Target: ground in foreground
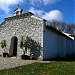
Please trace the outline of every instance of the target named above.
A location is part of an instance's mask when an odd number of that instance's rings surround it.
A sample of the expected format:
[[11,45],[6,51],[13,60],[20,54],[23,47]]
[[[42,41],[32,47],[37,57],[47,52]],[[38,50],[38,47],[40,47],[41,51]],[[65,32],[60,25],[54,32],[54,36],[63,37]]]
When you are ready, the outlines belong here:
[[0,75],[75,75],[75,62],[59,62],[55,61],[57,62],[45,63],[38,63],[38,62],[27,65],[21,66],[14,68],[2,70],[0,70]]

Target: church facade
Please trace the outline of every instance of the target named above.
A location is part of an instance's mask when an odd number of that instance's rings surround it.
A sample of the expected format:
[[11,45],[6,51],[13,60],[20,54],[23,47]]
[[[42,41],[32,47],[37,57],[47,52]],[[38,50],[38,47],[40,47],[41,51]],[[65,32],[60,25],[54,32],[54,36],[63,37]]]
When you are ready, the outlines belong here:
[[[44,20],[36,17],[30,12],[22,14],[22,9],[16,8],[18,9],[14,10],[14,16],[12,17],[5,18],[5,21],[2,23],[0,29],[1,27],[0,36],[0,43],[2,39],[3,40],[6,40],[7,46],[7,52],[10,53],[10,56],[19,56],[23,54],[23,51],[20,47],[20,43],[22,35],[24,37],[30,36],[28,37],[30,37],[34,40],[36,40],[36,42],[39,42],[42,48],[43,46],[43,32],[44,24]],[[0,53],[3,53],[3,49],[1,47],[0,49]]]
[[[1,24],[0,29],[0,43],[2,40],[6,40],[7,45],[6,48],[6,52],[9,53],[10,56],[21,56],[23,54],[23,50],[20,47],[20,43],[22,35],[24,37],[30,36],[28,37],[30,37],[34,40],[39,43],[41,48],[40,48],[39,52],[40,51],[38,55],[38,53],[36,50],[34,54],[34,55],[36,59],[40,58],[41,59],[48,59],[53,58],[59,55],[60,56],[65,56],[67,54],[71,54],[75,53],[74,46],[75,42],[74,41],[74,37],[68,36],[65,34],[61,32],[50,26],[48,26],[46,20],[39,18],[35,16],[34,15],[34,14],[30,12],[22,14],[22,9],[18,8],[15,10],[14,11],[14,16],[6,18],[5,17],[5,21]],[[0,45],[0,52],[1,56],[3,52],[4,52],[2,48],[1,47]],[[28,51],[27,55],[30,55],[30,52]]]

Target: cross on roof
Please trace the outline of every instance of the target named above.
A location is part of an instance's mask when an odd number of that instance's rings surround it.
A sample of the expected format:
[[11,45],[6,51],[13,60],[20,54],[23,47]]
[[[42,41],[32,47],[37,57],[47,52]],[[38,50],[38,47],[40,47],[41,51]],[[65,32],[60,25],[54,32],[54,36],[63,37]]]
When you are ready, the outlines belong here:
[[19,9],[19,4],[17,6]]

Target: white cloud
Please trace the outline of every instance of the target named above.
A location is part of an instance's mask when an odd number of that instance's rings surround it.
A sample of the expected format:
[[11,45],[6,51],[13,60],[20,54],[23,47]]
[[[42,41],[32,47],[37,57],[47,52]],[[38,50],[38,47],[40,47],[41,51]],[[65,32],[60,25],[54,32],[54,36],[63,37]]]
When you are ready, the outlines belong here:
[[9,8],[11,5],[15,5],[21,2],[23,2],[23,0],[0,0],[0,10],[3,10],[5,13],[6,14],[8,15],[10,11],[10,8]]
[[49,21],[50,19],[50,21],[54,20],[59,21],[63,21],[63,15],[61,11],[57,10],[53,10],[49,12],[47,12],[41,17]]
[[41,5],[42,1],[43,0],[30,0],[30,4],[32,4],[34,6],[39,4],[40,3]]
[[36,15],[38,16],[42,16],[45,12],[42,10],[38,10],[33,7],[32,6],[29,10],[29,12],[31,12]]
[[61,0],[43,0],[44,5],[51,4],[55,4],[57,2]]
[[45,19],[49,21],[55,20],[58,21],[63,21],[63,13],[59,10],[54,10],[47,12],[46,12],[42,10],[34,9],[36,8],[32,7],[29,9],[29,12],[31,12],[35,15]]
[[44,4],[42,5],[54,4],[57,2],[61,1],[59,0],[30,0],[30,2],[33,6],[35,5]]

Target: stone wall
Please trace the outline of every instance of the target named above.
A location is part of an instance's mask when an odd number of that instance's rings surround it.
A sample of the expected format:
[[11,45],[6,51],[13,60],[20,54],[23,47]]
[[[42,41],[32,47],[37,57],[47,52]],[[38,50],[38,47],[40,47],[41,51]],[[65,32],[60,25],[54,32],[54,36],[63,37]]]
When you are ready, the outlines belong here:
[[[18,38],[18,48],[17,51],[18,49],[17,53],[19,57],[23,52],[20,48],[20,44],[21,36],[25,36],[24,37],[28,36],[32,38],[34,40],[40,43],[41,43],[41,47],[43,48],[43,27],[44,29],[43,19],[38,18],[33,16],[28,16],[26,17],[22,17],[16,18],[9,20],[4,20],[6,21],[2,24],[0,34],[0,43],[2,39],[3,40],[6,40],[7,42],[7,52],[9,52],[11,40],[12,37],[15,36]],[[3,51],[3,48],[2,50],[0,46],[0,53],[4,52]]]

